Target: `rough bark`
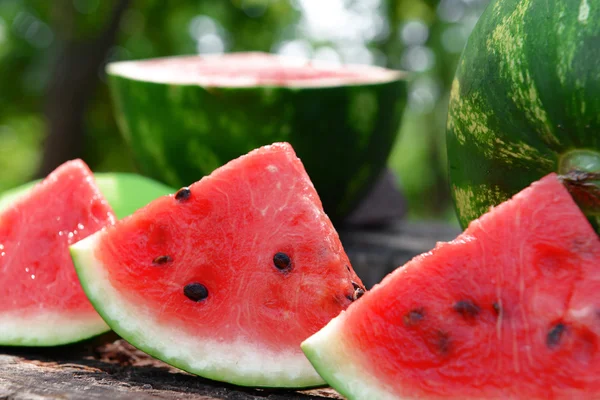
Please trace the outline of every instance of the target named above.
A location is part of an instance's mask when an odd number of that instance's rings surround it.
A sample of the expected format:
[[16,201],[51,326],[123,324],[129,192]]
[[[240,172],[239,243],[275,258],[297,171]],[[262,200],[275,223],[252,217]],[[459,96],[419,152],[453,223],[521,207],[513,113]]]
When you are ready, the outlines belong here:
[[16,399],[47,400],[51,399],[90,400],[110,399],[115,400],[129,399],[144,400],[157,399],[222,400],[286,400],[290,399],[307,400],[342,399],[333,389],[320,389],[305,391],[264,390],[232,386],[194,376],[173,368],[142,353],[121,340],[95,347],[88,344],[50,349],[34,349],[0,348],[0,400]]

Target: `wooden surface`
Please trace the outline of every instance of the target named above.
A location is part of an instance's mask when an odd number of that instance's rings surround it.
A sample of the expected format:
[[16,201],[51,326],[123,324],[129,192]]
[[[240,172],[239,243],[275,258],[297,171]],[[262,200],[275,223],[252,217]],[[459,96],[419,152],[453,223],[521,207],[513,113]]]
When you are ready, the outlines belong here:
[[135,349],[122,340],[113,340],[112,334],[104,337],[106,344],[91,343],[84,345],[64,346],[60,348],[42,349],[0,348],[0,399],[23,400],[27,399],[36,400],[62,399],[85,400],[108,399],[112,400],[131,399],[179,399],[202,400],[225,399],[246,400],[263,399],[277,400],[292,399],[313,400],[342,399],[334,390],[326,388],[300,392],[276,390],[264,390],[237,387],[208,380],[188,374],[154,359]]
[[[261,399],[279,400],[290,399],[318,400],[343,398],[330,388],[302,392],[263,390],[231,386],[190,375],[151,358],[120,340],[112,333],[93,342],[77,345],[46,349],[0,348],[0,400],[30,400],[67,399],[84,400],[109,399],[113,400],[128,399],[189,399],[193,400],[232,399],[238,400]],[[451,240],[458,234],[458,228],[439,224],[410,224],[399,222],[384,227],[341,229],[340,236],[355,269],[368,287],[380,281],[383,276],[416,255],[434,248],[436,242]]]

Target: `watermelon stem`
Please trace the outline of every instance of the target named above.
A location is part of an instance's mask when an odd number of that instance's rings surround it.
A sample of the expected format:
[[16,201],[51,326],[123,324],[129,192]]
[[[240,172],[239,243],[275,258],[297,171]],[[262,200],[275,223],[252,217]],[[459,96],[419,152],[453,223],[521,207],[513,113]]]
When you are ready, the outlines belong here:
[[562,182],[567,188],[572,196],[584,213],[588,216],[600,216],[600,173],[596,173],[581,171],[572,171],[566,174],[558,176]]
[[589,150],[572,150],[561,157],[559,164],[560,179],[567,188],[576,202],[585,214],[589,217],[600,217],[600,153]]
[[559,162],[559,167],[558,172],[562,175],[568,174],[572,172],[585,172],[593,174],[600,174],[600,152],[584,149],[585,150],[575,149],[561,155]]

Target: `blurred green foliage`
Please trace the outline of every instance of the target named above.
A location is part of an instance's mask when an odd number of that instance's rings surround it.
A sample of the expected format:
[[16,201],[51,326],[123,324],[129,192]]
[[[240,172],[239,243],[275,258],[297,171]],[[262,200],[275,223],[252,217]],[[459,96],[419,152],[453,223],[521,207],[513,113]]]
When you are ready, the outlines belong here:
[[[296,54],[345,62],[368,62],[411,71],[412,75],[408,110],[389,164],[397,173],[410,204],[410,216],[414,218],[453,218],[447,188],[445,164],[444,130],[448,92],[460,52],[472,27],[488,0],[330,0],[326,3],[312,0],[182,0],[175,2],[146,0],[131,2],[118,22],[117,38],[104,58],[104,62],[184,54],[256,50]],[[111,20],[117,0],[0,0],[0,171],[0,191],[31,179],[39,168],[46,131],[44,108],[47,87],[61,49],[66,43],[83,43],[101,34]],[[82,157],[97,171],[129,171],[135,168],[119,134],[113,115],[102,65],[100,65],[85,116],[85,145]],[[320,24],[310,20],[316,16],[322,18]],[[322,31],[333,20],[330,31]]]

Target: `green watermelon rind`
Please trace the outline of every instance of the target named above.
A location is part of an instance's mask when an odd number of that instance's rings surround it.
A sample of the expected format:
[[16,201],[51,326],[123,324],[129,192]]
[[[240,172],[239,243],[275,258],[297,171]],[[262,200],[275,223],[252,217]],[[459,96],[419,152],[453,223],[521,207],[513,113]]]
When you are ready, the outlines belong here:
[[346,310],[333,319],[324,327],[301,344],[301,348],[313,366],[325,381],[332,387],[346,398],[350,400],[372,399],[383,400],[402,400],[390,390],[386,390],[385,386],[372,375],[369,370],[360,367],[360,356],[355,355],[353,350],[347,346],[347,342],[341,333],[341,328],[344,324],[346,317]]
[[[0,315],[0,338],[3,338],[0,345],[7,346],[47,347],[76,343],[86,340],[110,331],[110,327],[95,315],[87,322],[69,313],[46,314],[23,318],[18,312],[14,315]],[[115,212],[117,218],[121,219],[158,197],[175,192],[172,188],[147,178],[132,173],[95,173],[94,177],[98,187]],[[8,207],[26,195],[41,180],[36,180],[6,191],[0,195],[0,211]]]
[[[321,387],[326,384],[303,356],[296,353],[289,356],[279,353],[270,354],[265,349],[249,348],[243,349],[248,343],[220,343],[216,341],[200,340],[175,329],[171,329],[153,320],[153,310],[145,310],[123,296],[119,292],[111,283],[102,262],[94,255],[97,244],[102,238],[106,228],[70,246],[70,251],[76,270],[85,293],[96,310],[105,321],[117,334],[142,351],[173,366],[194,374],[217,381],[227,382],[242,386],[273,388],[308,388]],[[236,352],[241,356],[235,360],[230,359],[228,367],[226,361],[220,366],[215,365],[220,359],[225,358]],[[246,373],[238,372],[242,368],[246,368]],[[152,343],[163,343],[157,346]]]
[[335,222],[340,221],[361,201],[383,169],[397,136],[406,104],[407,78],[403,72],[372,68],[385,78],[336,85],[282,86],[259,85],[247,87],[201,85],[136,79],[136,73],[128,70],[138,61],[126,61],[108,64],[107,77],[120,130],[144,174],[176,187],[187,186],[227,162],[260,146],[283,141],[291,143],[305,167],[318,192],[326,213]]

